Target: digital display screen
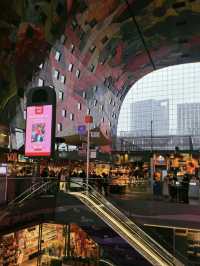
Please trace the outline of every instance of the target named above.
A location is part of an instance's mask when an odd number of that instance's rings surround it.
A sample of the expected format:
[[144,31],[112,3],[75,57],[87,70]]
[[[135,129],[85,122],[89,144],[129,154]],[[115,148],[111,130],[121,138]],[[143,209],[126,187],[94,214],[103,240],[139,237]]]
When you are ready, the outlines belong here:
[[25,151],[25,155],[28,156],[50,156],[51,154],[51,141],[52,133],[51,135],[52,129],[52,112],[53,110],[52,105],[43,105],[41,106],[28,106],[27,108],[26,125],[26,130]]

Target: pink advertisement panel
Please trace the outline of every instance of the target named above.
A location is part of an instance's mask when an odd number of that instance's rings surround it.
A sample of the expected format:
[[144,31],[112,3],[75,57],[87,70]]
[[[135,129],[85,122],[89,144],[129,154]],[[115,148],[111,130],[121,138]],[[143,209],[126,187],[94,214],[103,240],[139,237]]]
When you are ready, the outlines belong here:
[[28,156],[50,156],[51,152],[51,142],[52,120],[52,105],[44,105],[42,106],[28,106],[27,108],[26,123],[26,132],[25,151],[25,155]]

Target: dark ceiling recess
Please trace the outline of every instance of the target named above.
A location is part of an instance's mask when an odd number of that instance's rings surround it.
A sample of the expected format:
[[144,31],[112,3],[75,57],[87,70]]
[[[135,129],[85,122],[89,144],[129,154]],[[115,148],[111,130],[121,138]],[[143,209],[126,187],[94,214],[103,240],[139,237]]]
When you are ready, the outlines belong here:
[[186,6],[186,4],[183,0],[183,2],[178,2],[173,4],[172,7],[175,9],[182,8]]

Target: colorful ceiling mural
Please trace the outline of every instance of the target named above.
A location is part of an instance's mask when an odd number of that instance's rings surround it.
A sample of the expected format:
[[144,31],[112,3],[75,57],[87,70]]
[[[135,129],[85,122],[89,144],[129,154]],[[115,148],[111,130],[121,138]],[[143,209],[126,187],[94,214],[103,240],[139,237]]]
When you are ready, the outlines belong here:
[[149,72],[166,66],[191,62],[196,62],[200,60],[200,36],[199,32],[200,16],[200,0],[73,0],[46,0],[12,1],[12,5],[4,0],[0,1],[0,56],[1,60],[0,69],[0,105],[2,110],[10,98],[17,93],[21,97],[26,87],[43,84],[54,86],[58,95],[57,112],[58,136],[64,136],[74,133],[78,124],[82,123],[85,113],[91,113],[94,117],[94,127],[99,127],[108,137],[116,135],[116,126],[121,104],[127,92],[134,82]]

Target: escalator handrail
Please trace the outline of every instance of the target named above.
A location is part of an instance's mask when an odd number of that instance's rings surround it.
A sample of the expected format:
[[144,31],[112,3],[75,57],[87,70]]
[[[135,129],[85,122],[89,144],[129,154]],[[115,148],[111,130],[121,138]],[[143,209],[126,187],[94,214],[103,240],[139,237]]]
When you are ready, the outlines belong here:
[[32,185],[24,191],[14,199],[8,203],[7,207],[8,205],[8,207],[11,206],[17,202],[21,197],[25,195],[30,191],[30,192],[34,190],[34,186],[35,188],[36,186],[41,184],[41,182],[38,182]]
[[[98,192],[91,186],[83,182],[77,182],[71,181],[71,182],[87,187],[88,185],[89,190],[93,192],[93,197],[102,204],[102,203],[111,211],[115,218],[116,218],[127,228],[133,232],[143,241],[145,236],[145,242],[152,250],[152,243],[154,247],[154,251],[156,248],[156,252],[161,256],[160,252],[162,251],[162,256],[165,260],[167,255],[168,258],[166,259],[170,260],[171,263],[174,263],[174,260],[178,260],[160,245],[153,239],[142,230],[127,217],[121,212],[112,204],[109,202]],[[86,191],[82,191],[82,193],[91,198],[91,194]],[[125,218],[126,222],[128,220],[131,224],[131,226],[122,220],[124,220]],[[120,216],[120,220],[118,217],[115,216]],[[140,234],[137,233],[140,232]],[[142,235],[142,236],[140,235],[141,233]]]

